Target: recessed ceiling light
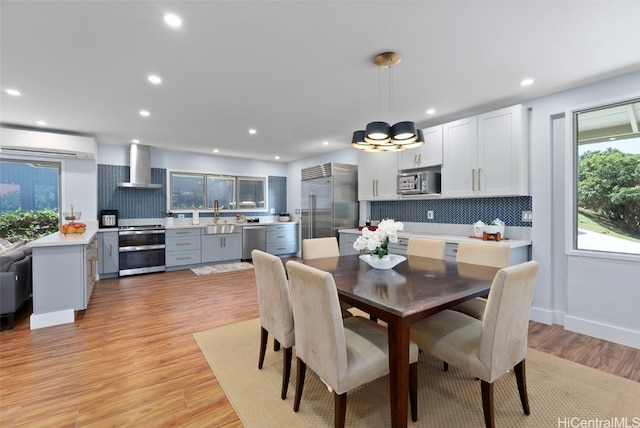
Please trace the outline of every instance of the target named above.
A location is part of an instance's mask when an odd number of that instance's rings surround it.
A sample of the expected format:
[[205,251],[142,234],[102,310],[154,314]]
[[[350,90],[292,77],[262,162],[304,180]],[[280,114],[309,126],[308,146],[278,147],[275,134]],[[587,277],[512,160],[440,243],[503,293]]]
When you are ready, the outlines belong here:
[[522,80],[520,83],[521,86],[531,86],[534,81],[533,79],[529,78]]
[[280,158],[280,156],[274,156],[274,159],[279,160]]
[[182,22],[181,18],[177,15],[175,14],[169,13],[164,15],[164,20],[166,24],[172,27],[177,28],[181,27],[182,26]]
[[162,83],[162,79],[159,76],[155,75],[149,75],[148,77],[148,81],[153,84],[160,84]]
[[41,126],[45,126],[48,124],[44,121],[40,120],[36,122],[37,125]]
[[140,115],[144,117],[148,117],[150,116],[150,112],[145,110],[141,110],[139,113]]
[[15,89],[6,89],[5,92],[10,95],[13,96],[20,96],[22,95],[21,92]]
[[218,153],[219,151],[219,149],[213,149],[214,154],[215,153]]
[[436,111],[436,110],[432,108],[430,109],[429,109],[425,112],[429,115],[431,115],[435,113]]
[[249,129],[249,131],[248,132],[252,135],[254,135],[258,132],[254,129]]
[[324,141],[322,144],[325,146],[326,146],[330,143],[328,141]]
[[137,144],[141,141],[138,139],[132,139],[132,143]]

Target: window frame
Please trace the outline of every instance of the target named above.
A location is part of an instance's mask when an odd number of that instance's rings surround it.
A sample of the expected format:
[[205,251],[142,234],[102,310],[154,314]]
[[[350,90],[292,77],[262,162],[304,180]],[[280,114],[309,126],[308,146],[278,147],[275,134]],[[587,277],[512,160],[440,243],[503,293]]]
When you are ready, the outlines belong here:
[[565,189],[567,197],[565,199],[565,254],[569,256],[579,256],[613,260],[632,261],[636,262],[640,261],[640,254],[623,253],[607,251],[600,251],[578,248],[578,162],[578,153],[577,134],[578,117],[580,113],[608,108],[640,101],[640,92],[638,92],[573,107],[565,109]]
[[[239,182],[242,180],[255,180],[263,183],[264,201],[264,207],[240,208],[222,208],[220,212],[227,212],[231,213],[236,212],[269,212],[268,189],[268,177],[264,176],[254,176],[212,173],[187,172],[175,171],[169,171],[169,186],[168,205],[171,212],[211,211],[213,211],[213,201],[208,201],[208,182],[209,178],[223,178],[228,179],[232,178],[234,181],[234,196],[236,205],[238,205],[240,200],[239,189],[240,189]],[[204,208],[177,208],[173,206],[174,180],[174,175],[198,177],[202,179],[203,183]]]

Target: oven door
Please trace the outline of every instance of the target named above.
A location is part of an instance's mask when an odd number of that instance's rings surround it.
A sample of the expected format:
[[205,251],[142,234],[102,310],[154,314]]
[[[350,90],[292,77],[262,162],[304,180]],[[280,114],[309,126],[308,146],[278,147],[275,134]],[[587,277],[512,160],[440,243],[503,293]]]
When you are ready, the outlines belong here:
[[165,271],[165,245],[147,245],[143,246],[137,246],[121,247],[119,250],[119,275],[121,276],[145,273],[158,272]]

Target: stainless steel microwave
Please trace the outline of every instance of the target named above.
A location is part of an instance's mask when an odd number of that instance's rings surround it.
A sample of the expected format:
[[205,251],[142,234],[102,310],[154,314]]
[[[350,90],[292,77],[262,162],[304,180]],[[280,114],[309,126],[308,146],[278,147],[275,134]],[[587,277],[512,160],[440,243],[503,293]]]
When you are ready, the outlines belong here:
[[397,176],[397,194],[436,194],[441,192],[441,174],[437,172],[427,171],[419,171],[421,172],[402,173]]

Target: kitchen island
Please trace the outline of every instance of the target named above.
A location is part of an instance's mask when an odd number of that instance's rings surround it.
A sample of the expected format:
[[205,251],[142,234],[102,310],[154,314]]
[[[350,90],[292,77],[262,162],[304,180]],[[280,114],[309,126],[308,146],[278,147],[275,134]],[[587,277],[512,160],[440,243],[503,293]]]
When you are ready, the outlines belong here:
[[74,322],[76,311],[83,310],[87,308],[97,273],[98,252],[97,247],[97,228],[87,228],[83,234],[70,234],[64,235],[58,232],[52,234],[34,241],[28,244],[32,249],[33,265],[33,313],[30,319],[30,328],[33,329]]
[[[389,244],[390,253],[397,254],[406,255],[406,250],[409,238],[414,237],[444,240],[446,241],[445,254],[445,259],[455,261],[458,243],[463,242],[481,242],[488,243],[492,245],[507,245],[511,248],[510,255],[510,264],[515,264],[522,263],[531,259],[531,241],[526,239],[512,239],[508,238],[498,242],[494,241],[484,241],[481,239],[473,238],[469,235],[460,235],[448,233],[439,233],[419,231],[398,232],[398,242]],[[362,235],[362,230],[355,229],[345,229],[339,230],[340,236],[340,255],[346,255],[359,254],[359,251],[353,248],[353,244],[357,238]]]

